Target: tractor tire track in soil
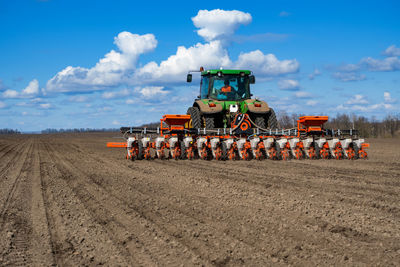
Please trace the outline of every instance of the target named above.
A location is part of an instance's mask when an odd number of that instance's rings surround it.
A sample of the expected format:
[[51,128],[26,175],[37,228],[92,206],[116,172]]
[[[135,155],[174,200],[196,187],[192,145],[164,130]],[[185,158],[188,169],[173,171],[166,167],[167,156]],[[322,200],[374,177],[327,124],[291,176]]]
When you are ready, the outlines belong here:
[[[32,142],[21,142],[21,144],[8,151],[12,156],[1,171],[2,186],[1,188],[2,194],[1,198],[0,223],[0,235],[3,237],[1,241],[3,250],[0,255],[0,264],[6,264],[15,265],[32,264],[27,254],[30,231],[30,226],[26,216],[25,212],[28,207],[29,199],[29,187],[25,186],[27,175],[29,168],[31,154],[33,150],[32,146]],[[14,149],[18,147],[23,149]]]
[[104,145],[114,135],[94,133],[90,134],[73,134],[5,136],[0,138],[0,233],[3,237],[0,242],[0,265],[118,265],[122,266],[187,265],[245,265],[252,266],[285,265],[373,265],[398,266],[400,261],[400,139],[371,140],[370,159],[353,161],[343,160],[259,161],[145,160],[132,162],[125,160],[123,149],[109,149]]

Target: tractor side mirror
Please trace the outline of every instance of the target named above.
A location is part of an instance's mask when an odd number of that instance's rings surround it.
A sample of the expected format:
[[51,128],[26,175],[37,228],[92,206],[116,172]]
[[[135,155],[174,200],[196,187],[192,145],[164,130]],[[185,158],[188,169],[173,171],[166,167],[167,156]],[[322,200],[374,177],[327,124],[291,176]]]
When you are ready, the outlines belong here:
[[250,85],[251,84],[255,84],[255,76],[254,75],[250,75],[249,78]]
[[187,81],[188,83],[192,82],[192,74],[188,74],[187,77]]

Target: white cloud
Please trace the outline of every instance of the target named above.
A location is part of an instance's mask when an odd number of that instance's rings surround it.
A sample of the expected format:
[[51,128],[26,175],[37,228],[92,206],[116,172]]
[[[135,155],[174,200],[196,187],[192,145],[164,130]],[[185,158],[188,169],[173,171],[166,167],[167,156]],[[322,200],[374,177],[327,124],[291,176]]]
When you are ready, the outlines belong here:
[[18,92],[14,90],[9,89],[5,91],[4,91],[2,95],[4,99],[5,98],[17,98],[19,97],[19,93]]
[[299,64],[296,59],[292,60],[285,60],[279,61],[274,54],[263,54],[260,50],[256,50],[248,53],[241,53],[238,58],[237,62],[235,63],[235,67],[240,68],[247,68],[252,70],[256,75],[269,76],[276,76],[291,73],[296,73],[299,69]]
[[321,73],[318,69],[314,69],[314,71],[309,75],[309,79],[312,80],[317,76],[321,75]]
[[39,116],[39,117],[44,115],[44,114],[40,112],[36,112],[28,111],[30,112],[24,111],[20,113],[22,114],[20,115],[25,116]]
[[368,70],[373,71],[395,71],[400,70],[400,59],[396,57],[388,57],[382,60],[376,59],[369,57],[368,57],[361,60],[360,64],[365,65]]
[[400,56],[400,48],[399,48],[394,45],[389,46],[382,54],[383,54],[383,55],[391,57]]
[[34,96],[39,94],[39,84],[38,80],[35,79],[31,81],[26,88],[22,90],[22,95],[29,96]]
[[291,13],[285,11],[281,11],[283,12],[280,12],[279,16],[282,17],[287,17],[291,15]]
[[378,104],[364,105],[357,104],[353,105],[345,105],[341,104],[336,107],[336,111],[337,110],[341,112],[345,110],[351,111],[370,112],[381,109],[386,110],[393,110],[394,108],[391,104],[379,103]]
[[5,98],[29,98],[37,96],[39,93],[39,82],[35,79],[29,83],[27,87],[23,89],[21,93],[15,90],[13,90],[9,89],[3,92],[2,97]]
[[249,24],[253,20],[250,14],[235,10],[229,11],[219,9],[215,9],[210,11],[206,10],[199,10],[198,14],[194,17],[192,19],[195,27],[200,28],[197,33],[207,41],[220,40],[225,38],[233,34],[241,24],[245,25]]
[[367,104],[369,103],[367,99],[366,100],[365,96],[358,94],[355,95],[345,103],[349,105],[360,104]]
[[43,103],[45,101],[41,98],[33,98],[35,99],[31,99],[30,102],[34,104],[41,103]]
[[298,91],[300,92],[297,92],[294,94],[296,98],[312,98],[312,94],[311,94],[308,92],[302,91]]
[[388,102],[393,100],[388,92],[384,92],[384,102],[378,103],[371,103],[367,100],[365,96],[358,94],[355,95],[350,99],[343,104],[338,105],[335,110],[341,111],[339,112],[346,111],[371,112],[379,110],[384,111],[395,110],[396,108],[392,104]]
[[158,98],[166,95],[170,92],[164,90],[164,87],[160,86],[147,86],[149,87],[137,88],[136,87],[135,91],[140,93],[142,97],[147,98]]
[[202,66],[206,68],[212,67],[217,68],[230,66],[231,62],[226,49],[224,49],[220,41],[212,41],[212,42],[204,44],[199,43],[188,48],[181,46],[178,47],[176,54],[171,56],[166,60],[162,61],[159,65],[154,61],[147,64],[138,70],[135,74],[134,81],[140,81],[143,83],[155,83],[163,81],[172,82],[183,81],[184,77],[188,70],[198,70]]
[[52,108],[52,105],[49,103],[41,103],[43,104],[39,104],[39,107],[42,109],[48,109]]
[[0,101],[0,109],[2,109],[6,107],[7,106],[4,102]]
[[193,101],[196,97],[199,91],[190,89],[191,90],[173,90],[172,88],[159,86],[147,86],[143,87],[138,87],[134,88],[134,91],[131,97],[125,99],[125,104],[145,107],[146,112],[151,109],[155,112],[165,113],[167,111],[173,114],[182,114],[186,111],[187,107],[193,104]]
[[81,95],[77,95],[75,96],[71,96],[69,99],[70,102],[74,102],[81,103],[86,102],[88,101],[88,97],[86,96]]
[[314,100],[310,100],[306,102],[306,105],[309,106],[315,106],[319,103],[318,102]]
[[100,112],[106,112],[114,110],[113,109],[113,108],[109,106],[105,106],[105,107],[98,108],[97,111]]
[[138,35],[127,32],[121,32],[114,38],[114,42],[121,52],[119,52],[112,50],[103,57],[93,68],[73,67],[69,66],[55,75],[54,77],[47,82],[47,91],[52,92],[86,91],[99,90],[112,86],[116,86],[122,83],[126,80],[126,76],[130,74],[135,68],[138,59],[141,54],[152,51],[157,46],[157,41],[153,34]]
[[364,70],[375,72],[385,72],[400,71],[400,59],[397,57],[400,56],[400,48],[398,48],[394,45],[387,47],[387,49],[381,53],[387,57],[383,59],[377,59],[370,57],[363,58],[356,64],[347,64],[337,68],[338,71],[332,74],[333,78],[346,82],[351,81],[359,81],[367,79],[364,74],[360,74],[359,72]]
[[389,110],[394,109],[394,106],[390,104],[384,103],[378,103],[380,104],[375,104],[368,107],[373,110],[380,109],[384,109]]
[[364,74],[360,74],[355,72],[336,72],[332,74],[332,77],[336,79],[344,82],[355,81],[361,81],[366,79],[366,77]]
[[145,34],[143,35],[133,34],[129,32],[125,31],[118,34],[118,36],[114,38],[115,42],[114,42],[118,47],[124,54],[129,55],[136,57],[144,53],[152,51],[157,45],[157,41],[153,34]]
[[341,104],[337,106],[336,109],[337,110],[341,112],[343,112],[345,110],[359,111],[364,112],[369,111],[368,106],[362,105],[350,105],[352,106],[346,105]]
[[138,102],[132,99],[127,99],[125,103],[128,104],[134,104]]
[[361,68],[359,64],[346,64],[339,67],[339,69],[340,71],[345,72],[354,72],[360,70],[360,68]]
[[284,90],[298,90],[299,88],[299,82],[297,80],[287,79],[286,80],[282,80],[278,81],[278,85],[279,89]]
[[397,101],[397,100],[392,98],[390,93],[388,92],[384,92],[384,102],[387,103],[396,103]]
[[385,102],[390,102],[391,100],[391,96],[389,92],[384,92],[384,98]]
[[111,91],[105,92],[102,94],[102,98],[107,99],[120,98],[125,97],[133,93],[129,90],[125,88],[119,91]]
[[52,107],[52,105],[46,102],[46,100],[42,98],[39,97],[31,99],[27,102],[21,102],[14,104],[18,106],[29,107],[35,107],[41,109],[47,109],[51,107]]

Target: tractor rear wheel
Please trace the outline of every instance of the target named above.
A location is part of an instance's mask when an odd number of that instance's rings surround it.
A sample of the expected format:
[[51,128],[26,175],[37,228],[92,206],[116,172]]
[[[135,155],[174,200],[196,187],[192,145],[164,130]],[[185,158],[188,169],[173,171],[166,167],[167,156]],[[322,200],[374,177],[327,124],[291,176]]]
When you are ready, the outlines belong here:
[[202,123],[200,111],[197,107],[189,107],[187,111],[187,114],[191,116],[191,127],[194,128],[202,128]]
[[267,123],[268,123],[267,127],[271,129],[277,129],[278,127],[278,123],[275,112],[274,111],[271,107],[270,110],[267,116]]
[[254,122],[258,127],[263,128],[265,129],[266,127],[265,119],[265,115],[256,115],[254,118]]

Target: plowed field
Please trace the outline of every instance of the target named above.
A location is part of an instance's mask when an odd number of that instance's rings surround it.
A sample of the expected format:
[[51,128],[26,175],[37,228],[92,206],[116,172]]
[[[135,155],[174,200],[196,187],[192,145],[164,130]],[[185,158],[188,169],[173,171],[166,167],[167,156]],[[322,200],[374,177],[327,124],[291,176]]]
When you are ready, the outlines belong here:
[[11,136],[0,137],[0,265],[122,265],[145,266],[238,265],[257,266],[280,265],[364,265],[400,266],[400,139],[370,140],[369,160],[348,160],[234,161],[221,162],[196,160],[190,161],[158,160],[133,162],[125,160],[123,149],[105,148],[106,141],[119,141],[104,134],[59,135]]

